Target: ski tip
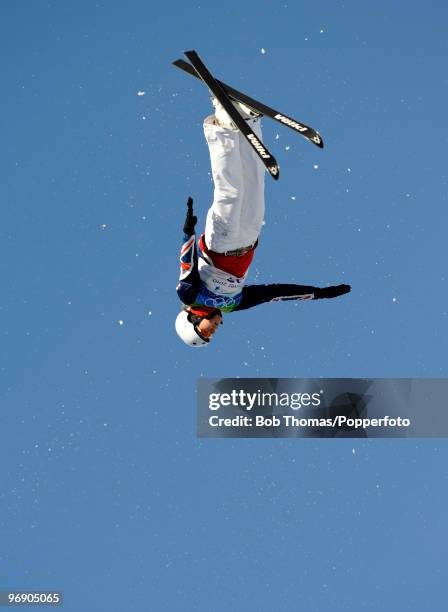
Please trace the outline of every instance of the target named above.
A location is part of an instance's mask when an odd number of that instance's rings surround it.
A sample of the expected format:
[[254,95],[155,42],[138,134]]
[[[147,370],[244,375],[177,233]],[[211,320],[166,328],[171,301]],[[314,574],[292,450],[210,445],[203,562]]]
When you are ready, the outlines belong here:
[[324,144],[323,140],[321,136],[317,131],[315,134],[315,136],[311,137],[311,141],[315,144],[320,148],[324,148]]
[[267,166],[267,169],[270,174],[274,180],[278,180],[279,178],[280,172],[279,167],[276,163],[275,165],[269,166]]

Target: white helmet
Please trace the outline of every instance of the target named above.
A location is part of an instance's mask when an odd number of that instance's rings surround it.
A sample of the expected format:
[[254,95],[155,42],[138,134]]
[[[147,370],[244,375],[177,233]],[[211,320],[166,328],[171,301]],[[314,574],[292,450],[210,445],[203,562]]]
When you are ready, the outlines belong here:
[[175,329],[180,338],[190,347],[206,347],[210,340],[203,338],[197,330],[195,324],[189,320],[189,312],[183,309],[178,315],[175,322]]

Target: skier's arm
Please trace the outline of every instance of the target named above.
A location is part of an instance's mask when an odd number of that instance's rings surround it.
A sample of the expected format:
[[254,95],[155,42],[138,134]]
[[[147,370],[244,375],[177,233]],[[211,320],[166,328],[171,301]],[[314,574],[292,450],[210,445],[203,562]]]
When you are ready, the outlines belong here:
[[179,282],[176,288],[177,293],[181,301],[187,305],[192,304],[199,290],[200,280],[198,269],[198,259],[194,229],[197,221],[197,217],[193,215],[193,201],[191,197],[187,200],[187,213],[183,229],[184,235],[180,255],[180,271]]
[[323,288],[293,284],[270,284],[266,285],[250,285],[243,288],[242,293],[242,299],[235,311],[251,308],[260,304],[273,301],[302,300],[312,300],[337,297],[349,292],[351,289],[350,285],[345,284]]

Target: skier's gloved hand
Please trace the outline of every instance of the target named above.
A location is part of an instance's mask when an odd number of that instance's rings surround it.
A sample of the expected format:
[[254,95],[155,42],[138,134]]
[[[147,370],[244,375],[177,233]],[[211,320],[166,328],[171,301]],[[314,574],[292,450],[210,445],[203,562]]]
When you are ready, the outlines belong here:
[[187,213],[183,229],[184,233],[189,236],[193,235],[195,232],[195,226],[197,222],[197,217],[193,213],[193,199],[189,196],[187,203]]
[[346,284],[340,284],[340,285],[323,288],[318,288],[315,292],[315,296],[317,299],[328,298],[334,298],[345,294],[351,291],[351,286]]

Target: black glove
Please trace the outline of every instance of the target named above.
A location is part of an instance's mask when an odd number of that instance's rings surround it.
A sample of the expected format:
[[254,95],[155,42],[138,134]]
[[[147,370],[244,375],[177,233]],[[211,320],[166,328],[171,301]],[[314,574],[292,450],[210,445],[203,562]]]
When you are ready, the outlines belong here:
[[187,213],[183,230],[186,235],[190,236],[196,233],[194,229],[197,222],[197,217],[193,213],[193,199],[189,196],[187,203]]
[[340,285],[327,287],[325,288],[318,288],[315,292],[315,296],[317,299],[328,298],[334,298],[345,294],[351,291],[351,286],[346,284],[342,284]]

